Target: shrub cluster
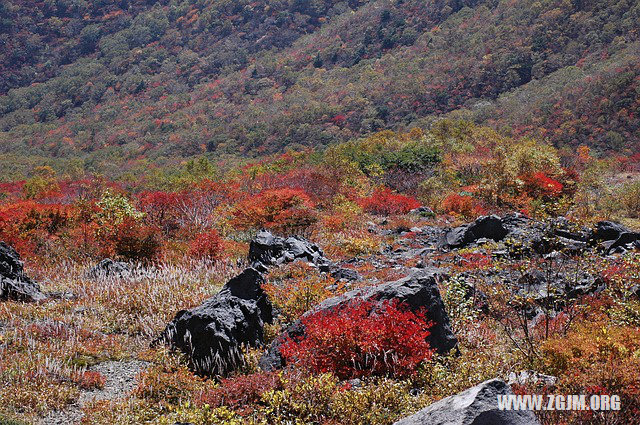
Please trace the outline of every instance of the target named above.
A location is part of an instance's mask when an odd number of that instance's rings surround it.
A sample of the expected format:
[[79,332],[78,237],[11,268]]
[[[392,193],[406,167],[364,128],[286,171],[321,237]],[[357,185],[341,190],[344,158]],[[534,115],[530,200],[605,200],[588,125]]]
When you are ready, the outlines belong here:
[[433,352],[426,339],[429,335],[430,323],[426,320],[424,311],[413,312],[403,305],[396,302],[384,302],[380,306],[368,301],[357,301],[327,312],[319,312],[303,318],[302,322],[305,328],[305,336],[296,339],[290,338],[283,345],[281,351],[287,360],[298,364],[315,373],[332,373],[342,379],[346,379],[369,376],[386,376],[405,377],[413,375],[422,362],[430,360]]

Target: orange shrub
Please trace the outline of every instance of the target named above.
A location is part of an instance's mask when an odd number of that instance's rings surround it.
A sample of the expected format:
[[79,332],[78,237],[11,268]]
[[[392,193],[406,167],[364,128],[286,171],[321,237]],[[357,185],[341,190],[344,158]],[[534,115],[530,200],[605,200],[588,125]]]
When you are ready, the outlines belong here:
[[445,197],[441,203],[441,208],[445,213],[467,217],[474,217],[487,213],[474,198],[468,195],[461,195],[457,193],[452,193]]
[[577,324],[567,335],[551,338],[543,344],[543,358],[548,372],[560,377],[556,392],[562,394],[616,394],[620,396],[622,409],[618,412],[614,412],[617,422],[601,422],[591,415],[580,415],[578,423],[634,423],[640,413],[640,356],[640,334],[637,328],[630,326],[615,326],[605,317],[596,321],[592,317]]
[[254,228],[267,228],[282,232],[286,232],[307,227],[317,220],[314,205],[309,196],[301,189],[280,189],[266,190],[237,204],[233,211],[233,224],[245,229]]

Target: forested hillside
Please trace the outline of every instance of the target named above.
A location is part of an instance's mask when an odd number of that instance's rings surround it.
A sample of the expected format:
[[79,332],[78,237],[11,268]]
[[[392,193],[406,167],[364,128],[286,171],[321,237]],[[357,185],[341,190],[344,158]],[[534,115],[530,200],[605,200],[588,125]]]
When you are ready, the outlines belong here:
[[15,169],[15,157],[83,157],[80,166],[99,169],[102,162],[178,158],[204,153],[254,156],[304,146],[322,147],[388,128],[428,127],[436,117],[452,113],[515,135],[532,134],[561,146],[589,145],[597,154],[613,150],[628,154],[639,150],[640,46],[638,30],[640,3],[630,0],[547,0],[329,1],[280,0],[120,2],[69,0],[24,1],[2,0],[0,7],[0,143],[4,171]]

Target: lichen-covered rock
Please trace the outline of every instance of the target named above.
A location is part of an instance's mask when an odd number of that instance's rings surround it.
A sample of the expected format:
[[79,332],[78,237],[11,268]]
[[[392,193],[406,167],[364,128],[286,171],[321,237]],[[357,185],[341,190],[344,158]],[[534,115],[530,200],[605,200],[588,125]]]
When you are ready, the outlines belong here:
[[41,292],[39,285],[30,278],[24,273],[23,264],[18,254],[14,249],[3,242],[0,242],[0,301],[5,300],[11,300],[29,302],[40,301],[46,298],[45,294]]
[[165,329],[160,339],[186,354],[194,371],[203,375],[225,375],[243,361],[242,349],[244,345],[256,347],[264,342],[263,325],[273,321],[272,305],[261,287],[263,276],[253,268],[247,268],[239,275],[228,281],[220,292],[193,309],[180,311]]
[[452,396],[447,397],[426,407],[415,414],[397,421],[394,425],[539,425],[540,423],[532,412],[527,410],[500,410],[498,406],[498,396],[513,394],[509,386],[500,379],[492,379]]
[[[399,280],[378,285],[350,291],[342,295],[327,299],[302,316],[305,317],[323,311],[328,311],[347,304],[355,300],[360,300],[374,302],[383,302],[389,300],[396,300],[407,305],[410,309],[414,311],[424,308],[426,312],[426,318],[433,322],[429,339],[431,346],[439,353],[445,353],[457,346],[457,339],[451,330],[449,320],[437,286],[437,281],[444,274],[440,269],[430,268],[428,269],[420,270],[411,275]],[[280,346],[287,337],[299,338],[304,334],[304,326],[300,320],[290,326],[282,335],[277,338],[260,360],[261,367],[266,370],[274,370],[284,366],[284,360],[280,352]]]

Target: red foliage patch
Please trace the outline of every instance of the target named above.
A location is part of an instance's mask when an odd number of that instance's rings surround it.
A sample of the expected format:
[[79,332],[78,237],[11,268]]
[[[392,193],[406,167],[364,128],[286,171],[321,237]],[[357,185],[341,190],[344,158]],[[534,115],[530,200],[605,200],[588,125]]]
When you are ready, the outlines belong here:
[[379,188],[369,197],[361,199],[359,203],[366,212],[373,214],[382,215],[405,214],[411,210],[420,206],[419,201],[412,197],[394,193],[388,188]]
[[237,205],[233,213],[235,224],[243,228],[257,228],[264,227],[284,232],[309,226],[317,220],[314,205],[309,196],[301,189],[281,189],[265,190],[254,197],[244,200]]
[[224,249],[224,244],[218,233],[214,228],[208,231],[200,234],[191,242],[189,249],[189,255],[198,258],[220,259]]
[[77,372],[73,374],[72,379],[81,389],[86,390],[100,389],[103,388],[106,382],[106,378],[99,372],[93,371],[86,371],[82,372]]
[[[235,409],[240,408],[246,408],[259,402],[262,394],[270,390],[282,389],[283,384],[279,374],[272,372],[262,372],[248,375],[240,375],[229,378],[223,379],[216,388],[205,392],[196,397],[195,403],[198,405],[203,405],[207,404],[213,407],[228,406]],[[249,413],[240,411],[239,413]]]
[[450,214],[459,215],[466,217],[474,217],[487,213],[473,197],[466,195],[461,195],[457,193],[451,193],[441,203],[441,209],[445,212]]
[[367,301],[351,302],[340,308],[327,312],[322,312],[303,318],[302,322],[305,327],[305,336],[300,339],[288,339],[280,350],[287,361],[297,363],[315,373],[331,372],[342,379],[369,376],[389,376],[404,377],[413,375],[420,363],[431,358],[433,351],[426,339],[432,324],[426,320],[424,311],[412,312],[405,306],[396,302],[386,302],[379,306]]
[[525,184],[524,190],[526,194],[534,198],[543,198],[541,197],[555,198],[561,195],[564,187],[562,183],[548,176],[542,172],[538,172],[531,175],[524,175],[519,177]]

